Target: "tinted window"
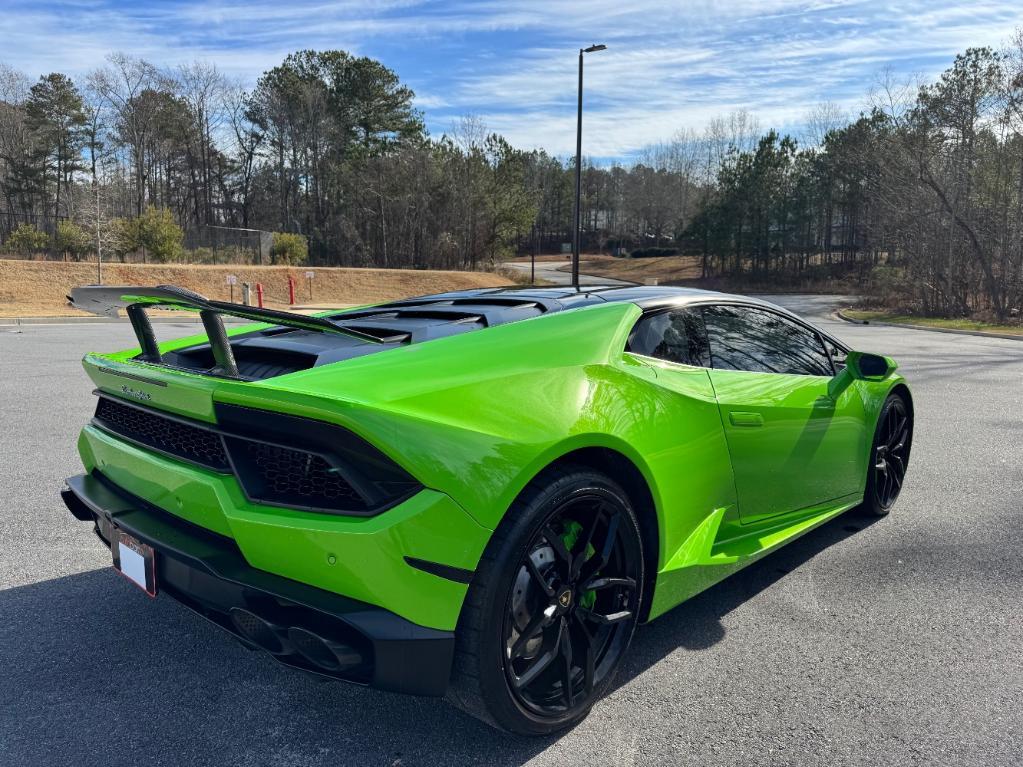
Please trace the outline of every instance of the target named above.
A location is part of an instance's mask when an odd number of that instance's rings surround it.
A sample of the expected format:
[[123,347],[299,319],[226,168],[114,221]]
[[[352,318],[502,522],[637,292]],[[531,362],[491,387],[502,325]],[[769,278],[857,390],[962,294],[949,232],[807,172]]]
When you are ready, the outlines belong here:
[[674,311],[655,314],[641,318],[634,329],[629,339],[628,350],[640,354],[679,363],[705,367],[709,366],[709,351],[701,317],[688,311]]
[[818,335],[798,324],[772,312],[748,307],[716,306],[704,308],[703,314],[711,353],[711,364],[713,368],[801,375],[832,376],[832,366]]

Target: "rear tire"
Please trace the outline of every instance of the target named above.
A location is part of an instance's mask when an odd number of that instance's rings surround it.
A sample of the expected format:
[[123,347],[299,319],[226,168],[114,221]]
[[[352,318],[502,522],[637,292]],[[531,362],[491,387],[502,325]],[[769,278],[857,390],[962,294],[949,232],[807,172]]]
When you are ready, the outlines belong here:
[[613,480],[583,467],[562,467],[550,471],[533,480],[511,506],[488,545],[471,584],[456,632],[456,651],[449,700],[464,711],[500,729],[522,735],[546,735],[569,727],[583,719],[593,705],[608,689],[637,624],[643,597],[644,569],[640,528],[626,494]]
[[880,411],[871,450],[866,487],[862,508],[868,514],[874,516],[886,516],[892,509],[901,491],[908,465],[913,429],[913,420],[905,399],[897,394],[890,394]]

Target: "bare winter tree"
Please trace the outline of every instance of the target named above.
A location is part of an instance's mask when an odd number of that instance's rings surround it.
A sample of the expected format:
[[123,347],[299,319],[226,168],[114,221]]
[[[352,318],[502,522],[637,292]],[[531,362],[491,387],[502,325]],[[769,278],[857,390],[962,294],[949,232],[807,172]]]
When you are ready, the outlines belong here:
[[134,193],[136,215],[141,214],[145,207],[150,167],[148,154],[153,134],[157,131],[161,105],[158,100],[149,96],[168,86],[168,81],[154,65],[143,59],[120,53],[108,55],[108,64],[89,75],[90,86],[103,97],[112,110],[115,129],[114,138],[128,150]]
[[846,125],[849,121],[847,113],[835,103],[830,101],[824,101],[814,106],[807,114],[805,118],[805,128],[803,134],[803,145],[810,147],[818,147],[822,146],[826,137],[829,133]]
[[248,117],[248,94],[239,82],[226,83],[224,94],[224,107],[228,129],[228,155],[234,158],[232,171],[233,183],[229,183],[227,178],[222,181],[222,189],[230,216],[230,220],[233,225],[249,228],[250,224],[254,180],[257,170],[258,153],[263,136]]
[[197,224],[210,224],[215,222],[214,204],[221,167],[216,149],[220,131],[227,113],[227,84],[225,78],[212,63],[198,61],[190,64],[181,65],[175,73],[177,89],[190,111],[191,129],[188,138],[188,165],[192,191],[193,213]]
[[5,224],[0,224],[0,235],[8,232],[15,226],[18,212],[32,212],[34,193],[37,183],[31,161],[34,150],[33,136],[28,126],[24,107],[29,94],[30,80],[26,75],[0,62],[0,190],[7,213]]

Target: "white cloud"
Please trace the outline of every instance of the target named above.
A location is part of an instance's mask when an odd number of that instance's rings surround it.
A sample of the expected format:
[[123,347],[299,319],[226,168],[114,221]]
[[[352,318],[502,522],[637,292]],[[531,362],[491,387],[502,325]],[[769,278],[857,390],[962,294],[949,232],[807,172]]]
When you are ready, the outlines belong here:
[[[765,126],[796,127],[814,104],[828,99],[854,113],[864,105],[866,94],[878,72],[888,64],[905,73],[918,72],[930,78],[949,65],[955,53],[975,45],[998,46],[1023,19],[1023,8],[1014,3],[992,1],[937,9],[934,3],[904,3],[897,12],[874,3],[860,2],[821,3],[777,2],[740,6],[711,3],[723,12],[716,21],[707,17],[707,3],[694,6],[691,23],[674,30],[650,28],[662,19],[645,8],[635,11],[647,19],[630,27],[616,27],[610,50],[586,59],[586,153],[606,157],[624,156],[683,127],[701,128],[714,116],[739,107],[753,111]],[[518,145],[543,147],[562,155],[574,151],[574,78],[576,62],[572,49],[527,51],[506,70],[463,76],[451,99],[453,108],[472,104],[483,119]]]
[[500,0],[295,0],[186,0],[154,6],[122,0],[82,0],[51,5],[45,0],[5,0],[0,34],[9,44],[0,58],[33,76],[55,70],[80,75],[100,64],[107,53],[120,50],[170,65],[197,58],[214,61],[225,71],[251,82],[291,51],[304,48],[340,48],[382,59],[412,86],[434,132],[441,133],[461,114],[475,113],[516,144],[566,154],[574,149],[576,53],[578,46],[603,41],[610,49],[586,58],[586,152],[598,156],[624,156],[683,127],[701,128],[713,116],[741,107],[756,113],[763,125],[795,126],[813,104],[828,99],[854,112],[861,105],[875,73],[885,66],[932,77],[950,64],[953,54],[973,45],[999,45],[1023,19],[1020,0],[903,0],[897,4],[865,0]]

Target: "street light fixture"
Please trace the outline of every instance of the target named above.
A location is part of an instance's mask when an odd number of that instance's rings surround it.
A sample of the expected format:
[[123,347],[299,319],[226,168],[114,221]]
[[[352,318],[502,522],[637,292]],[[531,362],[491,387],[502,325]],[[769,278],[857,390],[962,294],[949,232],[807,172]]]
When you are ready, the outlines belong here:
[[579,289],[579,267],[580,245],[581,211],[581,151],[582,129],[583,79],[583,60],[584,54],[606,50],[606,44],[594,44],[589,47],[580,49],[578,63],[578,100],[577,123],[577,140],[575,166],[575,196],[573,238],[572,275],[572,283],[575,288]]

